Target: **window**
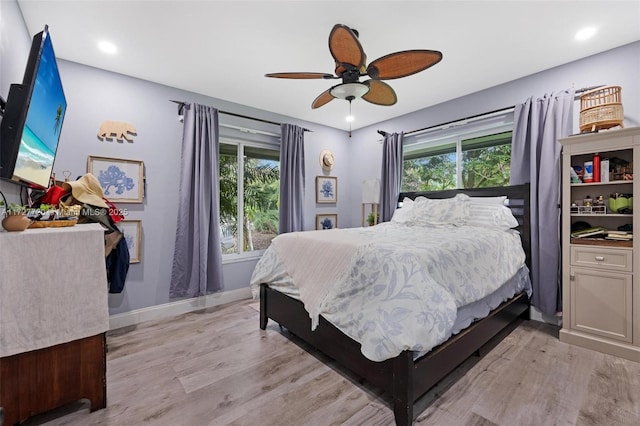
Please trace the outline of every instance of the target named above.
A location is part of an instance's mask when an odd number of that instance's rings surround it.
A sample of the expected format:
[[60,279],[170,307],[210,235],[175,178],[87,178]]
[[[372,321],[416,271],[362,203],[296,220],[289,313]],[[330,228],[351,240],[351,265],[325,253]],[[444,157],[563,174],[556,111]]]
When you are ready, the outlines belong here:
[[455,188],[457,184],[456,179],[456,144],[450,142],[431,146],[427,146],[412,152],[405,152],[403,164],[403,174],[401,182],[402,191],[412,191],[441,190]]
[[475,188],[499,186],[509,186],[512,132],[502,133],[462,140],[461,145],[462,151],[461,174],[462,188]]
[[476,126],[472,129],[465,129],[448,130],[427,138],[423,135],[410,138],[405,141],[401,191],[435,191],[448,189],[505,186],[509,185],[511,151],[512,123],[498,125],[490,125],[483,128]]
[[227,255],[260,252],[267,248],[278,232],[279,174],[279,147],[270,145],[228,140],[221,140],[219,164],[220,168],[220,224],[222,239],[222,254]]

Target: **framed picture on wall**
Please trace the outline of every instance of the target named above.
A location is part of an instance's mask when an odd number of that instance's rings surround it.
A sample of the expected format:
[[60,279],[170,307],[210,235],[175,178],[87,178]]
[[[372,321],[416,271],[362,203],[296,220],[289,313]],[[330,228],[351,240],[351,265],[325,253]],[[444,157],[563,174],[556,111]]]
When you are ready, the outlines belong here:
[[325,176],[316,176],[316,203],[337,203],[338,190],[337,185],[337,177]]
[[316,229],[321,230],[334,229],[338,227],[338,214],[316,214]]
[[144,166],[143,161],[93,156],[89,156],[87,162],[87,172],[92,173],[99,181],[104,193],[105,198],[115,203],[142,203],[144,194]]
[[123,220],[117,224],[121,231],[129,249],[130,261],[129,263],[141,263],[141,245],[142,229],[141,220]]

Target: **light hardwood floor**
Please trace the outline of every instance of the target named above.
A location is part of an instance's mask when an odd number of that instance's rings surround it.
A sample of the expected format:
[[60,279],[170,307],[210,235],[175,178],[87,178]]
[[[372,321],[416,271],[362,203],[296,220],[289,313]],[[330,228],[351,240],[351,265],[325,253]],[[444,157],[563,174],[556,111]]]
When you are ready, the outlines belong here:
[[[394,425],[393,414],[386,396],[332,363],[320,354],[306,351],[305,346],[270,321],[267,330],[260,331],[255,301],[244,301],[111,332],[108,336],[107,389],[107,408],[89,414],[87,403],[82,401],[30,419],[25,425],[314,425]],[[533,321],[524,321],[482,358],[472,357],[416,403],[416,425],[640,425],[640,364],[559,342],[557,327]]]

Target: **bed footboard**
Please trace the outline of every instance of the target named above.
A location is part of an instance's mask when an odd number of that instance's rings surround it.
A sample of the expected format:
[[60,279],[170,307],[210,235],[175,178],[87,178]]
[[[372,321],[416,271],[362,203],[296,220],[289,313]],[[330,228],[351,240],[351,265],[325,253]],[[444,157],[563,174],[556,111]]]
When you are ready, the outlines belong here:
[[268,319],[272,319],[287,330],[326,355],[334,359],[353,372],[378,387],[388,392],[392,392],[391,372],[393,368],[393,359],[380,362],[374,362],[364,357],[360,351],[360,344],[347,336],[326,320],[324,317],[320,316],[318,326],[315,330],[311,332],[311,321],[303,303],[268,287],[266,284],[261,284],[260,290],[261,296],[261,309],[260,316],[261,326],[266,326]]
[[396,357],[380,362],[375,362],[364,357],[360,351],[360,344],[347,336],[320,315],[318,326],[315,331],[311,331],[311,321],[301,302],[270,288],[265,283],[260,286],[260,328],[264,330],[270,318],[293,334],[375,386],[391,395],[395,421],[398,426],[407,426],[413,423],[415,401],[510,324],[520,317],[528,317],[529,302],[526,294],[522,293],[504,303],[485,318],[478,321],[465,330],[434,349],[426,355],[414,361],[412,351],[405,351]]

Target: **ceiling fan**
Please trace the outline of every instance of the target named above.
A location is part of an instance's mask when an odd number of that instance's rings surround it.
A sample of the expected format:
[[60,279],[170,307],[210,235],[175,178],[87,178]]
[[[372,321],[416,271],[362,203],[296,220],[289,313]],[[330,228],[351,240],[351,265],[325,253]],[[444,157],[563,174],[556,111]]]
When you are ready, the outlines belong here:
[[[442,58],[442,52],[431,50],[409,50],[392,53],[381,57],[366,65],[366,56],[358,38],[358,31],[341,24],[336,24],[331,31],[329,37],[329,49],[335,61],[335,75],[326,73],[308,72],[290,72],[265,74],[266,77],[295,79],[342,79],[342,83],[333,86],[320,94],[312,103],[312,109],[318,108],[326,104],[335,98],[344,99],[350,102],[357,98],[361,98],[373,104],[388,106],[397,103],[397,96],[394,90],[381,80],[389,80],[408,76],[424,70],[438,63]],[[369,76],[367,80],[360,82],[360,77]]]

